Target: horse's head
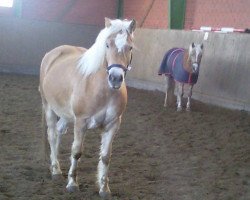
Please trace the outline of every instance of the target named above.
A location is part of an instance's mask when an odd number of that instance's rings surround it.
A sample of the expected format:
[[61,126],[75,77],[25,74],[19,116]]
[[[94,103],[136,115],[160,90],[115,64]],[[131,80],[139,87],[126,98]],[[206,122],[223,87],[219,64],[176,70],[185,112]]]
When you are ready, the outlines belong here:
[[112,33],[106,40],[106,59],[107,63],[108,81],[110,87],[114,89],[119,89],[124,80],[127,70],[129,70],[132,59],[133,40],[133,33],[135,29],[136,25],[135,20],[127,21],[129,20],[111,20],[105,17],[105,25],[108,30],[109,28]]
[[199,66],[201,61],[203,49],[203,44],[198,44],[192,43],[189,48],[189,59],[191,63],[192,72],[194,73],[198,73],[199,69]]

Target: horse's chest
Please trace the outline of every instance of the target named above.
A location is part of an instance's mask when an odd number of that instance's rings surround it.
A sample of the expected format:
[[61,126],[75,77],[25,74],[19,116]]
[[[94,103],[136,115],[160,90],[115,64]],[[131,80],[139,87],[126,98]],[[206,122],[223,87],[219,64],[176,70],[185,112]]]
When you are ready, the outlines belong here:
[[99,127],[101,124],[99,120],[99,119],[94,116],[90,118],[87,120],[87,129],[93,129]]
[[90,117],[86,120],[87,129],[93,129],[101,126],[102,125],[105,118],[105,111],[101,111]]
[[115,106],[109,105],[108,105],[101,110],[97,112],[92,116],[90,117],[86,120],[88,130],[89,129],[93,129],[98,127],[107,125],[110,122],[117,117],[117,108]]

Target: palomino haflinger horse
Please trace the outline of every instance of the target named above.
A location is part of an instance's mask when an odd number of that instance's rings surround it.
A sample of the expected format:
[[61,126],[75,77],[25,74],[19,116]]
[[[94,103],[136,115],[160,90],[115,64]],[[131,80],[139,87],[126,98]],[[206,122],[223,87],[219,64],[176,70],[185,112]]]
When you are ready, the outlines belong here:
[[192,43],[188,49],[180,48],[173,48],[168,51],[167,52],[164,57],[158,72],[159,75],[165,74],[166,80],[166,93],[164,103],[164,107],[167,107],[168,102],[168,94],[171,89],[173,91],[176,83],[177,95],[177,111],[182,111],[182,99],[184,92],[184,84],[188,85],[188,89],[186,109],[188,111],[190,111],[191,103],[192,90],[198,79],[200,64],[202,56],[203,50],[203,44],[198,44]]
[[82,153],[84,137],[87,129],[91,129],[101,127],[103,131],[101,138],[100,156],[98,166],[97,181],[99,188],[99,193],[101,197],[105,197],[110,196],[110,191],[108,183],[108,173],[113,139],[121,123],[121,118],[127,103],[127,92],[124,80],[127,70],[129,69],[132,57],[133,39],[133,34],[136,24],[135,20],[121,20],[117,19],[113,20],[105,18],[105,28],[99,33],[94,44],[88,50],[84,48],[72,46],[60,46],[47,53],[42,60],[40,72],[40,91],[48,129],[47,128],[48,139],[50,146],[51,171],[52,176],[61,175],[62,173],[58,159],[58,151],[61,135],[67,131],[68,123],[72,122],[74,125],[74,138],[71,153],[71,165],[68,174],[68,182],[66,187],[69,192],[78,190],[77,175],[77,165]]

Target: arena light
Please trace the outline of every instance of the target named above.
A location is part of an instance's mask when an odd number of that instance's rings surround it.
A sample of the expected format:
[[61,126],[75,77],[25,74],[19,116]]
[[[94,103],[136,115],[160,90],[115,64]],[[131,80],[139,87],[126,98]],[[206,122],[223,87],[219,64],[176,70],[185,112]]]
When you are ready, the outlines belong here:
[[13,7],[13,0],[0,0],[0,7],[10,7],[8,8]]

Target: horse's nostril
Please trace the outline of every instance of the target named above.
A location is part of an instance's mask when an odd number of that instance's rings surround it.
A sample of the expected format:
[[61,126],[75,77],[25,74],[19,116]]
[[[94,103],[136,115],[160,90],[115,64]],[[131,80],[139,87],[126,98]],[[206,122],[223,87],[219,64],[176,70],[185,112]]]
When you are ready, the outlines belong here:
[[121,83],[123,81],[123,77],[124,76],[120,75],[119,80]]
[[122,82],[123,80],[123,76],[121,75],[113,76],[115,75],[109,75],[109,81],[112,82]]
[[109,75],[109,81],[113,82],[115,79],[116,78],[112,75]]

